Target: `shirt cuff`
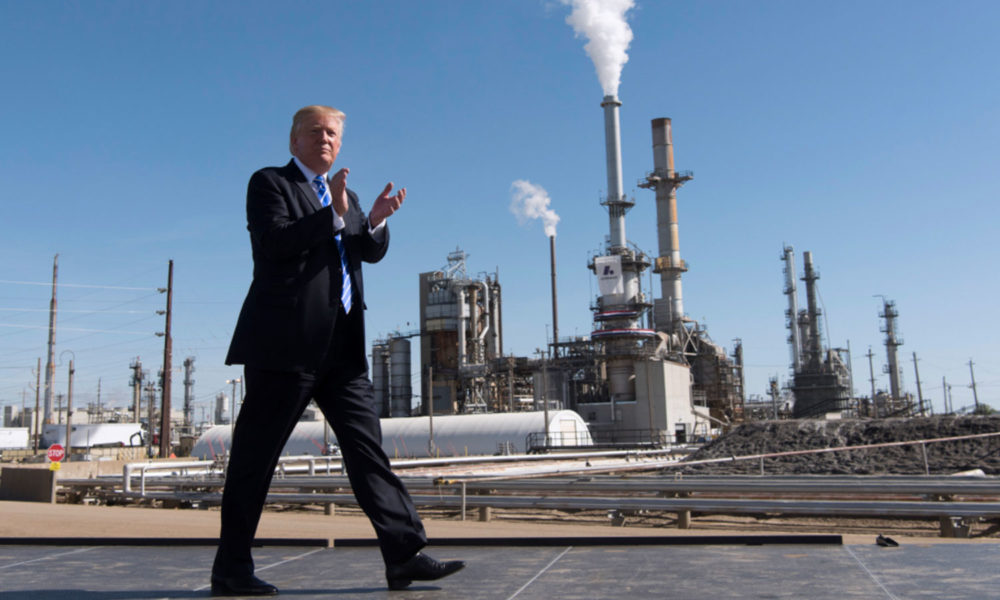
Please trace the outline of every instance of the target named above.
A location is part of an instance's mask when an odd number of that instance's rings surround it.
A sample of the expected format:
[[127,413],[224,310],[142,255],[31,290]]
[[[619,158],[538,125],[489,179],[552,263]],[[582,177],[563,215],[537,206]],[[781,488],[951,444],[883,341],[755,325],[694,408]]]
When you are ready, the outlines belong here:
[[341,231],[346,227],[346,223],[342,217],[335,212],[337,211],[331,210],[333,217],[333,228],[335,233],[339,233]]
[[372,236],[375,241],[381,243],[384,239],[384,232],[386,225],[386,220],[383,220],[379,225],[375,227],[371,227],[369,220],[369,232]]

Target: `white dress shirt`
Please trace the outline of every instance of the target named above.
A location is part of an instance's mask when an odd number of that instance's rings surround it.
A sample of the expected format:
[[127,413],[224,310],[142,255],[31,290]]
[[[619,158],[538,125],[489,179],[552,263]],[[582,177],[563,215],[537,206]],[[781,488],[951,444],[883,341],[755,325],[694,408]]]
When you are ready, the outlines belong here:
[[[310,188],[316,193],[318,199],[318,194],[312,184],[316,176],[322,175],[323,179],[328,182],[327,173],[319,174],[314,172],[301,162],[298,157],[293,156],[294,162],[306,177],[310,184]],[[369,233],[371,233],[377,242],[382,242],[383,230],[386,224],[384,220],[377,227],[371,227],[370,220],[368,221],[369,229]],[[332,210],[334,231],[338,233],[343,230],[346,226],[344,219],[334,210]],[[329,183],[327,185],[329,191]],[[331,193],[331,201],[332,199],[332,191]]]

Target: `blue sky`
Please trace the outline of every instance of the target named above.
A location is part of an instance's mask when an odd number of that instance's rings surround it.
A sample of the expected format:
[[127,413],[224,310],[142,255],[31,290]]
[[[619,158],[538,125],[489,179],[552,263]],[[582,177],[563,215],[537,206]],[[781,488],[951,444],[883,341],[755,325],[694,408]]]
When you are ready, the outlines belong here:
[[[600,86],[583,44],[565,21],[569,8],[551,0],[479,2],[0,2],[0,133],[0,174],[3,214],[0,238],[0,405],[32,401],[35,360],[45,356],[48,287],[54,254],[60,255],[56,393],[65,393],[67,360],[76,357],[75,403],[94,401],[100,378],[103,403],[126,404],[130,361],[138,356],[155,373],[162,363],[162,307],[168,260],[174,259],[174,366],[194,355],[197,403],[204,407],[240,370],[222,364],[232,327],[250,279],[251,263],[243,210],[247,178],[259,167],[286,163],[290,116],[300,105],[333,104],[349,115],[338,165],[351,167],[349,182],[367,207],[389,179],[409,189],[406,204],[393,219],[389,257],[366,271],[369,338],[418,327],[417,273],[441,267],[456,246],[468,252],[470,273],[498,271],[504,292],[504,351],[530,356],[551,330],[547,241],[538,221],[521,227],[509,210],[512,181],[524,179],[546,188],[561,219],[558,228],[560,334],[589,334],[596,285],[585,263],[608,234],[607,215],[598,202],[606,186]],[[968,360],[974,361],[980,400],[1000,408],[1000,328],[995,317],[999,172],[996,139],[1000,139],[999,4],[991,1],[639,1],[628,17],[634,34],[619,89],[625,190],[638,202],[627,218],[627,237],[650,255],[657,254],[653,193],[634,185],[652,167],[650,119],[672,117],[677,166],[696,175],[679,193],[680,252],[691,268],[684,278],[685,310],[726,348],[743,339],[749,394],[764,394],[769,376],[788,377],[781,245],[813,251],[831,344],[852,347],[857,392],[869,390],[866,351],[873,348],[878,388],[887,388],[879,293],[897,302],[905,390],[916,392],[911,352],[917,352],[924,395],[942,409],[942,376],[951,384],[955,407],[972,405]],[[183,398],[179,371],[174,376],[174,405]]]

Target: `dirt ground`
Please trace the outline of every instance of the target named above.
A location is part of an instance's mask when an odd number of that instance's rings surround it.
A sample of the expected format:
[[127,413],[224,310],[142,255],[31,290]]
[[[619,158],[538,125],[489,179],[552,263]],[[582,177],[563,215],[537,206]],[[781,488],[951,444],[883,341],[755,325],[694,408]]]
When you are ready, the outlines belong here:
[[[887,535],[901,543],[929,544],[936,543],[994,543],[1000,541],[987,523],[976,524],[969,539],[940,538],[937,521],[800,518],[762,518],[712,515],[704,516],[694,515],[691,529],[678,529],[673,517],[658,515],[626,515],[624,525],[615,525],[604,515],[591,511],[494,511],[492,521],[480,522],[472,510],[464,522],[454,511],[422,511],[429,538],[571,537],[576,536],[614,537],[629,536],[685,536],[804,534],[840,534],[846,544],[859,545],[873,544],[877,534]],[[136,505],[106,506],[0,501],[0,538],[49,537],[120,537],[213,538],[218,535],[219,510],[167,509]],[[357,509],[337,507],[334,515],[327,515],[319,508],[270,507],[263,515],[257,536],[264,538],[349,538],[374,539],[374,534],[366,518]]]

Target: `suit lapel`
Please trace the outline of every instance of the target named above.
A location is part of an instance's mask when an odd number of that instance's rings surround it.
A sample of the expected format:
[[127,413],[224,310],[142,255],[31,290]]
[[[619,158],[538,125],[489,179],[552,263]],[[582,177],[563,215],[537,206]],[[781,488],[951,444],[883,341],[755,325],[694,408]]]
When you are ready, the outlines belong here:
[[285,168],[287,177],[299,191],[300,199],[304,199],[304,205],[310,208],[309,213],[316,212],[322,208],[317,197],[316,193],[311,184],[292,159]]

